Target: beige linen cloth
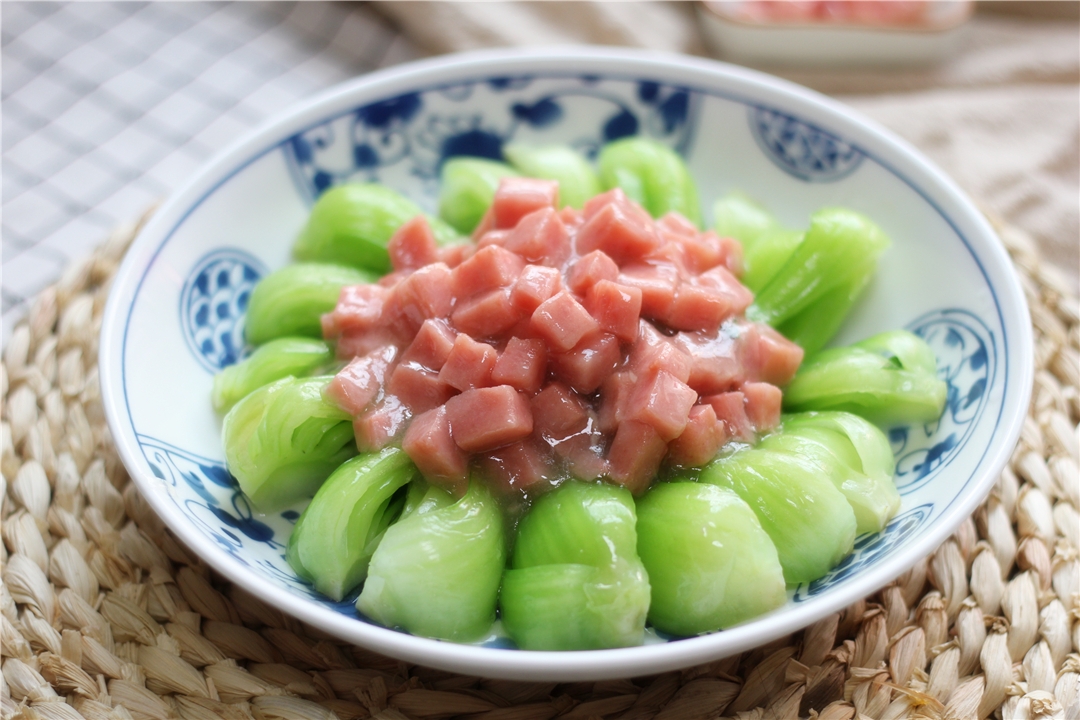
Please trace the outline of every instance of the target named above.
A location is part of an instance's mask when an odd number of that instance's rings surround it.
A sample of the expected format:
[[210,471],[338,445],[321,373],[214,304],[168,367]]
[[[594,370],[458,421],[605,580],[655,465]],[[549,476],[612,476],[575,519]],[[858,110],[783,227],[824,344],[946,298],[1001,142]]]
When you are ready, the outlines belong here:
[[[790,67],[762,68],[845,101],[916,145],[959,183],[979,204],[1034,235],[1046,258],[1058,266],[1076,292],[1080,270],[1080,24],[1051,7],[1049,19],[1005,15],[981,9],[963,29],[955,56],[935,67],[916,70],[802,70]],[[398,25],[416,46],[434,54],[496,46],[584,43],[631,46],[704,55],[710,53],[700,32],[693,4],[678,2],[385,2],[375,6]]]

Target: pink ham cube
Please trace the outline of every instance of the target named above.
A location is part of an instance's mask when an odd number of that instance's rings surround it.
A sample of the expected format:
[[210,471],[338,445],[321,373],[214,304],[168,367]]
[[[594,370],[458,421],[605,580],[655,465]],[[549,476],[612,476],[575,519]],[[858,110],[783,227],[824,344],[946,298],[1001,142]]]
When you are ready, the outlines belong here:
[[712,290],[726,297],[729,301],[728,316],[741,315],[753,301],[753,295],[725,266],[719,265],[695,277],[693,281],[694,285]]
[[387,371],[398,352],[394,345],[384,346],[365,355],[353,359],[347,366],[337,373],[324,390],[326,397],[344,411],[352,415],[359,415],[374,401],[382,387]]
[[756,432],[763,434],[776,428],[780,423],[782,392],[778,387],[767,383],[759,382],[746,382],[740,388],[745,397],[745,409],[747,417]]
[[435,263],[424,267],[408,275],[391,288],[389,296],[384,306],[381,323],[385,325],[401,323],[409,327],[413,333],[417,331],[425,319],[446,317],[453,306],[454,295],[451,284],[452,272],[444,263]]
[[715,333],[683,332],[674,337],[674,343],[691,358],[691,369],[687,383],[701,395],[711,395],[734,389],[742,380],[742,367],[736,355],[736,344],[734,339],[722,330]]
[[540,339],[528,339],[517,337],[511,337],[502,353],[498,357],[492,372],[491,379],[494,384],[510,385],[521,391],[531,394],[539,391],[547,372],[547,350],[545,344]]
[[515,282],[510,295],[511,302],[516,309],[523,313],[532,314],[541,303],[550,298],[561,290],[561,274],[557,268],[538,265],[527,265]]
[[567,438],[583,432],[587,428],[590,418],[589,409],[579,396],[562,383],[552,382],[531,399],[530,407],[534,420],[536,434],[555,446]]
[[712,288],[700,286],[685,282],[679,285],[666,319],[668,325],[676,329],[690,331],[695,330],[714,331],[726,320],[735,314],[735,298]]
[[673,265],[655,265],[635,264],[624,266],[617,280],[620,284],[640,289],[642,296],[642,304],[641,313],[643,317],[662,321],[666,320],[674,301],[676,288],[680,281],[680,273]]
[[349,360],[357,356],[365,355],[386,345],[393,345],[399,347],[404,347],[410,342],[412,335],[411,329],[403,324],[387,327],[383,326],[377,327],[369,331],[347,332],[337,339],[336,355],[340,359]]
[[600,431],[609,434],[614,433],[624,418],[626,406],[637,384],[637,377],[630,371],[619,371],[606,378],[601,386],[598,416],[598,427]]
[[589,288],[585,304],[588,311],[597,321],[601,329],[612,334],[624,342],[634,342],[638,336],[642,297],[641,289],[602,279]]
[[610,257],[600,250],[594,250],[575,261],[570,267],[567,278],[567,284],[572,291],[580,296],[585,296],[590,289],[600,280],[612,281],[618,276],[619,267]]
[[393,443],[403,432],[412,413],[394,397],[390,396],[378,402],[375,406],[353,421],[353,425],[356,444],[360,452],[375,452]]
[[582,305],[571,295],[565,291],[556,294],[537,307],[531,318],[531,326],[534,333],[548,342],[554,350],[564,352],[570,350],[588,335],[598,332],[599,325]]
[[571,253],[569,233],[558,212],[550,207],[544,207],[527,215],[509,232],[504,244],[506,249],[524,258],[527,262],[555,266],[561,265]]
[[453,269],[470,257],[476,252],[477,246],[471,243],[460,243],[441,247],[438,251],[438,260]]
[[423,215],[419,215],[401,225],[388,242],[387,249],[394,271],[413,270],[438,261],[438,247],[433,234],[426,219]]
[[493,199],[491,209],[494,229],[511,228],[516,226],[523,217],[535,211],[545,208],[555,208],[558,204],[558,185],[556,181],[517,177],[502,178]]
[[593,197],[586,201],[583,207],[582,217],[584,221],[588,221],[607,205],[613,204],[629,204],[630,202],[625,193],[621,188],[616,187]]
[[640,378],[650,377],[660,370],[665,370],[683,383],[688,382],[693,362],[691,357],[680,349],[668,338],[662,335],[650,324],[644,321],[640,325],[639,337],[632,347],[628,359],[628,368]]
[[415,415],[422,413],[446,402],[455,392],[453,388],[440,380],[438,373],[412,365],[399,364],[390,375],[386,385],[387,393],[394,396]]
[[618,339],[613,335],[601,332],[587,336],[569,351],[550,354],[550,364],[553,375],[565,382],[576,391],[583,394],[590,394],[598,389],[606,377],[612,373],[621,361],[622,357]]
[[583,433],[568,438],[554,447],[556,454],[565,461],[568,471],[573,477],[583,480],[594,480],[606,475],[611,471],[609,465],[603,454],[603,445],[601,437],[595,433]]
[[401,362],[405,364],[413,363],[432,371],[439,371],[445,362],[455,342],[456,333],[443,319],[429,319],[424,321],[416,335],[402,356]]
[[529,437],[486,454],[479,462],[483,473],[493,482],[496,489],[505,493],[514,491],[534,493],[551,486],[547,483],[556,477],[549,455],[551,451],[542,449],[533,438]]
[[510,299],[510,288],[498,288],[460,303],[451,316],[452,324],[460,331],[476,337],[493,337],[502,333],[526,317],[514,307]]
[[698,399],[697,392],[665,370],[660,370],[650,377],[641,379],[627,403],[624,416],[628,420],[636,421],[653,426],[665,442],[675,439],[682,433],[688,421],[690,411]]
[[338,301],[333,311],[321,317],[323,337],[327,339],[334,339],[347,332],[365,332],[372,329],[379,323],[388,290],[381,286],[373,284],[346,286],[341,289]]
[[519,256],[498,245],[490,245],[480,249],[476,253],[453,269],[452,290],[455,297],[463,299],[497,288],[505,287],[513,283],[520,274],[525,264]]
[[801,347],[785,338],[772,328],[764,325],[754,323],[743,326],[737,341],[738,356],[749,380],[766,382],[781,387],[789,382],[797,371],[802,361],[804,352]]
[[460,498],[468,489],[468,457],[453,440],[445,406],[440,406],[420,414],[414,419],[405,432],[402,441],[402,448],[428,482],[445,489]]
[[657,432],[651,425],[631,420],[620,424],[608,451],[609,475],[613,481],[626,487],[636,496],[640,496],[652,483],[667,451],[667,445]]
[[745,395],[738,391],[731,391],[703,398],[703,402],[710,404],[713,408],[719,421],[725,425],[728,437],[745,442],[753,442],[755,438],[753,427],[746,413],[746,402]]
[[455,442],[463,450],[470,452],[486,452],[522,439],[533,432],[533,420],[528,400],[508,384],[495,387],[469,390],[449,399],[446,403],[447,414]]
[[696,467],[705,465],[714,458],[727,440],[727,428],[717,417],[714,408],[707,403],[692,407],[687,424],[681,435],[670,443],[668,458],[673,463],[684,466]]
[[613,202],[604,206],[590,217],[586,214],[588,218],[578,233],[576,240],[577,252],[583,255],[598,249],[603,251],[617,262],[621,264],[642,258],[658,248],[660,244],[660,239],[647,213],[638,206],[628,202]]
[[460,391],[492,385],[492,374],[497,358],[497,351],[491,346],[473,339],[468,335],[464,333],[458,335],[447,358],[438,375],[440,381]]

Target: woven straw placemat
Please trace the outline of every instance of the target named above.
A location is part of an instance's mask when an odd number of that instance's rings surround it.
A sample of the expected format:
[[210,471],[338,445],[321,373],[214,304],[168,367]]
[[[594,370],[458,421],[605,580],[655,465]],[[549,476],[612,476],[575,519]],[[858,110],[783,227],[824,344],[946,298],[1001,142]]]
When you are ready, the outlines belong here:
[[883,590],[798,633],[734,657],[679,672],[629,680],[556,684],[483,680],[407,664],[338,642],[277,611],[218,577],[177,542],[138,495],[112,445],[102,411],[96,366],[98,331],[110,280],[137,227],[117,231],[92,257],[38,297],[27,319],[13,331],[3,362],[2,509],[2,717],[118,719],[286,718],[292,720],[371,718],[390,720],[466,717],[478,720],[589,720],[595,718],[675,720],[728,717],[746,720],[951,718],[1080,719],[1080,474],[1078,468],[1080,308],[1052,267],[1043,266],[1029,238],[1012,228],[998,227],[1021,275],[1035,330],[1036,377],[1033,399],[1017,449],[987,501],[934,553]]

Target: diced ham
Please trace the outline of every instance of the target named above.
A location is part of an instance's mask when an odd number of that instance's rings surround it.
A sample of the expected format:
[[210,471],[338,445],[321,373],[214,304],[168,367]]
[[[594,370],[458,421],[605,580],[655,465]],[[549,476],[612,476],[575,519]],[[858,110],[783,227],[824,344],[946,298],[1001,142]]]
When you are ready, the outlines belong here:
[[456,328],[475,337],[493,337],[511,328],[525,317],[512,305],[509,288],[498,288],[460,303],[451,316],[451,320]]
[[391,444],[404,430],[411,416],[410,410],[393,397],[387,397],[353,421],[353,425],[356,444],[360,452],[376,452]]
[[621,284],[639,289],[642,293],[642,306],[641,313],[643,317],[664,321],[667,317],[675,298],[675,291],[680,279],[678,269],[669,265],[651,265],[638,264],[624,266],[617,280]]
[[678,288],[666,319],[667,325],[680,330],[701,330],[712,331],[718,328],[720,324],[735,314],[735,297],[708,287],[704,287],[683,281]]
[[753,301],[753,294],[724,266],[716,266],[694,278],[693,283],[698,286],[716,291],[729,299],[728,317],[742,314]]
[[624,418],[625,407],[634,390],[637,380],[636,376],[632,372],[626,371],[620,371],[614,373],[604,380],[600,394],[600,403],[598,415],[598,427],[600,431],[610,434],[615,432]]
[[629,203],[615,202],[606,205],[590,217],[586,214],[588,218],[577,234],[576,245],[578,253],[583,255],[597,249],[602,250],[617,262],[622,263],[642,258],[659,247],[660,239],[647,213],[640,208]]
[[547,349],[542,340],[512,337],[496,361],[491,375],[492,383],[510,385],[521,391],[532,394],[540,390],[547,371]]
[[449,491],[459,498],[465,494],[468,484],[468,457],[453,440],[445,406],[440,406],[425,412],[414,418],[405,432],[402,441],[402,449],[414,463],[427,481]]
[[576,391],[583,394],[590,394],[596,391],[605,379],[615,370],[622,358],[618,340],[615,336],[608,333],[601,332],[588,335],[568,352],[550,354],[550,366],[553,374],[568,384]]
[[469,390],[449,399],[446,403],[447,414],[455,442],[462,449],[468,452],[485,452],[525,438],[533,432],[533,420],[528,400],[508,384],[494,387]]
[[637,385],[629,399],[624,411],[624,421],[631,420],[645,423],[655,428],[665,442],[670,442],[682,433],[688,420],[690,410],[698,399],[697,393],[670,373],[661,369],[649,378],[645,378]]
[[447,358],[438,375],[440,381],[460,391],[493,385],[492,374],[497,358],[497,351],[488,344],[476,341],[467,334],[461,333],[457,337]]
[[441,247],[438,252],[438,260],[451,268],[455,268],[474,254],[477,249],[476,245],[469,243],[461,243]]
[[785,338],[772,328],[759,324],[747,324],[742,327],[737,341],[738,355],[747,377],[750,381],[760,381],[780,386],[786,385],[794,376],[802,361],[804,353],[801,347]]
[[727,429],[724,423],[718,420],[714,408],[708,404],[696,405],[691,409],[686,427],[680,436],[670,443],[668,458],[671,462],[677,465],[698,467],[705,465],[714,458],[727,440]]
[[525,263],[519,256],[502,247],[495,245],[489,245],[479,250],[453,270],[452,285],[453,296],[463,299],[494,289],[511,285],[520,275]]
[[386,384],[387,393],[396,397],[415,415],[426,411],[444,403],[454,394],[454,388],[441,381],[438,373],[413,365],[399,364],[391,373]]
[[476,249],[482,248],[488,245],[494,245],[505,246],[507,239],[513,231],[508,229],[501,230],[490,230],[484,233],[476,242]]
[[589,312],[597,321],[601,329],[612,334],[623,342],[634,342],[638,336],[642,297],[641,289],[619,284],[608,280],[600,280],[588,289],[585,306]]
[[617,187],[612,189],[591,198],[584,203],[582,216],[584,221],[588,221],[590,219],[606,206],[613,203],[620,204],[627,204],[629,201],[624,191]]
[[724,331],[712,333],[678,333],[673,342],[691,357],[691,369],[687,383],[702,396],[716,394],[733,389],[743,380],[742,368],[736,355],[735,341]]
[[554,350],[564,352],[570,350],[588,335],[598,332],[599,325],[582,305],[568,293],[564,291],[557,294],[540,304],[531,316],[531,326],[535,334],[549,343]]
[[687,218],[678,212],[670,211],[657,220],[657,225],[659,229],[669,232],[684,239],[695,238],[699,233],[697,227]]
[[374,328],[379,322],[388,290],[378,285],[369,284],[365,285],[346,286],[341,289],[338,301],[333,311],[322,316],[321,320],[323,337],[327,339],[334,339],[347,332],[366,332]]
[[613,481],[628,488],[635,495],[641,495],[651,484],[667,451],[667,445],[658,433],[651,425],[631,420],[627,420],[620,424],[608,451],[609,475]]
[[559,213],[560,217],[567,229],[576,232],[578,228],[584,223],[584,217],[581,211],[571,206],[564,206]]
[[580,296],[585,296],[594,285],[601,280],[612,281],[618,276],[619,267],[610,257],[600,250],[595,250],[581,257],[570,266],[567,279],[567,284],[572,291]]
[[688,267],[691,271],[699,274],[719,265],[725,264],[733,249],[728,241],[722,240],[714,231],[706,231],[684,240],[684,246]]
[[579,396],[562,383],[554,382],[549,384],[529,402],[534,421],[534,427],[537,434],[553,445],[563,441],[567,438],[585,431],[589,423],[589,415],[588,408]]
[[428,319],[423,322],[415,337],[402,356],[400,361],[405,364],[414,363],[432,371],[439,371],[445,362],[455,342],[456,332],[442,319]]
[[594,480],[608,474],[610,470],[609,464],[603,455],[603,448],[600,436],[595,433],[583,433],[571,437],[555,446],[555,453],[565,461],[569,472],[573,477],[583,480]]
[[496,487],[503,491],[534,492],[542,488],[556,478],[555,469],[549,456],[551,451],[544,451],[535,440],[531,437],[495,450],[489,453],[481,459],[481,467],[488,478],[494,482]]
[[646,378],[661,370],[665,370],[683,383],[688,382],[692,366],[691,357],[675,346],[670,339],[662,335],[646,322],[641,322],[639,337],[631,349],[628,360],[627,367],[640,378]]
[[740,388],[745,397],[746,413],[755,431],[762,434],[772,430],[778,426],[780,421],[782,398],[782,391],[777,387],[768,383],[758,382],[746,382]]
[[383,309],[381,324],[388,325],[403,323],[409,327],[413,333],[417,331],[425,319],[445,317],[453,307],[454,295],[451,284],[452,271],[444,263],[435,263],[421,268],[405,277],[392,287]]
[[516,280],[511,291],[510,299],[515,308],[523,313],[532,314],[540,304],[554,295],[561,289],[561,274],[557,268],[538,265],[527,265]]
[[517,177],[509,177],[501,179],[493,199],[491,208],[494,229],[513,228],[526,215],[542,208],[556,208],[558,204],[558,185],[557,181]]
[[411,329],[403,324],[387,327],[381,326],[367,332],[347,332],[338,338],[336,353],[338,358],[347,360],[360,355],[365,355],[383,346],[390,345],[401,347],[408,344],[412,335]]
[[744,393],[737,391],[731,391],[703,398],[703,402],[710,404],[713,408],[717,417],[725,426],[728,437],[745,442],[753,442],[755,436],[752,425],[746,413],[746,403]]
[[550,207],[544,207],[525,216],[509,233],[504,244],[506,249],[517,254],[528,262],[554,266],[560,265],[571,255],[571,250],[569,233],[558,212]]
[[397,348],[391,344],[373,351],[367,355],[356,357],[331,380],[324,391],[326,397],[347,413],[355,416],[360,414],[374,401],[382,387],[387,370],[397,354]]
[[803,351],[770,328],[741,318],[753,296],[738,280],[743,250],[737,241],[699,230],[686,218],[673,212],[656,221],[617,188],[588,201],[582,211],[557,207],[557,186],[553,181],[510,178],[501,182],[493,203],[473,233],[475,242],[439,248],[427,220],[421,215],[400,226],[386,246],[394,270],[373,284],[344,288],[334,310],[322,317],[324,337],[335,340],[338,356],[350,362],[329,383],[325,396],[353,415],[357,447],[369,452],[399,441],[427,479],[461,496],[467,487],[471,463],[475,461],[495,488],[528,496],[543,491],[567,475],[587,480],[606,477],[640,495],[652,482],[666,455],[675,466],[700,466],[710,461],[728,439],[749,442],[778,425],[781,402],[780,385],[789,381],[801,361]]
[[437,243],[426,219],[423,215],[418,215],[399,227],[388,242],[387,249],[394,271],[414,270],[439,260]]

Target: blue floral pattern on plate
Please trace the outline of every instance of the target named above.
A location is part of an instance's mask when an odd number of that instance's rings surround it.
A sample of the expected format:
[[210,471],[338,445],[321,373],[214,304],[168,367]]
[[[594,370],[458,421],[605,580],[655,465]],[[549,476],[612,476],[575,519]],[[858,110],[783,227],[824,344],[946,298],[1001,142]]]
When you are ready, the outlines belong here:
[[749,110],[749,122],[751,130],[760,147],[776,165],[794,177],[811,182],[832,182],[848,176],[858,168],[864,157],[862,152],[839,137],[804,120],[777,110],[763,107],[754,107]]
[[827,591],[870,565],[877,563],[906,542],[932,516],[934,505],[928,503],[913,508],[894,517],[881,532],[864,534],[856,538],[853,551],[826,575],[809,583],[804,583],[797,588],[793,598],[794,602],[801,602]]
[[946,309],[925,314],[908,325],[908,329],[926,340],[937,358],[939,376],[948,384],[946,407],[942,416],[936,422],[891,429],[889,436],[897,460],[896,481],[901,494],[906,495],[922,487],[940,472],[961,450],[971,435],[985,406],[986,392],[996,379],[998,367],[993,334],[977,316],[962,309]]
[[[383,182],[397,174],[422,179],[427,196],[435,197],[440,166],[447,159],[461,154],[502,160],[505,143],[559,135],[559,140],[593,157],[604,143],[626,136],[644,134],[664,142],[680,152],[686,152],[693,139],[700,97],[685,88],[650,80],[617,83],[584,76],[540,80],[525,76],[466,82],[445,86],[423,93],[411,93],[371,103],[294,136],[283,145],[296,184],[310,200],[331,186],[348,181]],[[499,110],[480,116],[473,107],[478,100]],[[570,129],[585,126],[593,129],[585,134]],[[583,113],[592,119],[588,125],[580,122]]]
[[263,263],[249,253],[239,249],[227,248],[211,253],[199,260],[189,275],[181,291],[180,308],[181,325],[187,344],[200,364],[212,373],[238,361],[242,354],[244,346],[243,319],[252,288],[267,271]]

